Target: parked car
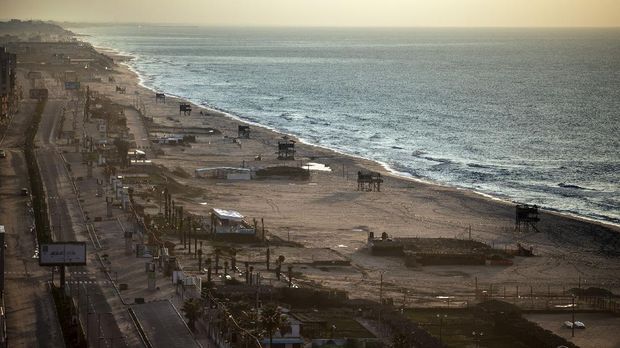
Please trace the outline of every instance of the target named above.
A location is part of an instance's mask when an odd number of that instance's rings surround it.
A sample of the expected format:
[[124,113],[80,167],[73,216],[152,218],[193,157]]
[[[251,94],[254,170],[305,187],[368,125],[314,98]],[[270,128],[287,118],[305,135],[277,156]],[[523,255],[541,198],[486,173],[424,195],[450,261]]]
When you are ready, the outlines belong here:
[[564,327],[569,328],[573,328],[573,324],[575,328],[576,329],[585,329],[586,327],[584,323],[580,321],[575,321],[574,324],[570,321],[565,321],[563,324]]
[[6,154],[5,150],[1,149],[0,150],[0,158],[6,158]]
[[22,196],[28,196],[29,194],[29,192],[28,188],[22,188],[21,191]]

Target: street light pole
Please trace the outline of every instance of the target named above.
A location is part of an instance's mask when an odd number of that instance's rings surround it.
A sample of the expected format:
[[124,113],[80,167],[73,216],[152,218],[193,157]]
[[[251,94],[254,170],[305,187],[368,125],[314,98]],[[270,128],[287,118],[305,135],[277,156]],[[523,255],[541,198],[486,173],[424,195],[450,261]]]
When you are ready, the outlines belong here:
[[380,303],[382,306],[383,302],[383,275],[385,271],[380,271]]
[[380,277],[380,304],[383,304],[383,272],[381,272]]
[[442,339],[442,335],[443,319],[447,317],[448,316],[444,314],[442,317],[440,314],[438,314],[436,315],[439,320],[439,336],[440,344],[443,345]]
[[480,347],[480,343],[484,334],[482,331],[478,332],[478,333],[474,331],[473,333],[472,331],[473,338],[476,345],[476,348],[478,348]]
[[574,337],[575,329],[575,296],[573,293],[572,300],[572,323],[571,327],[572,331],[571,335],[573,335],[570,337]]
[[86,335],[87,345],[88,345],[90,341],[89,334],[90,329],[89,324],[90,307],[89,302],[89,295],[87,291],[86,298]]
[[440,340],[440,344],[442,344],[442,327],[443,319],[440,315],[440,325],[439,332]]

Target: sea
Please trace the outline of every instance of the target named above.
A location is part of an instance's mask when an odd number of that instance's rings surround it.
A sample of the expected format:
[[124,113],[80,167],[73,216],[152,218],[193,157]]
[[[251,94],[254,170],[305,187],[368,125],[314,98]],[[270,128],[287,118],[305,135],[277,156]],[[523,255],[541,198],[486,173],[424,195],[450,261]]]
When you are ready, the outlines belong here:
[[69,28],[94,46],[111,48],[134,57],[128,64],[138,73],[145,87],[185,98],[197,104],[219,109],[239,118],[299,137],[302,141],[380,162],[396,174],[441,184],[469,189],[499,199],[531,204],[613,224],[620,224],[620,29],[396,28],[239,28],[156,25],[94,25]]

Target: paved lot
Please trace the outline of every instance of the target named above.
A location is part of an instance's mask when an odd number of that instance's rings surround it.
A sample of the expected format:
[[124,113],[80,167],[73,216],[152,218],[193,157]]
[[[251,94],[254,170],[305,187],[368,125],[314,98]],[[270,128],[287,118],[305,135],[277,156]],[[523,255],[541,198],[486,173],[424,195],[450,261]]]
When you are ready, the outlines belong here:
[[147,336],[153,347],[171,348],[174,347],[184,348],[193,347],[199,347],[180,315],[169,301],[163,300],[136,305],[132,305],[131,307],[140,321],[143,328]]
[[613,316],[609,314],[601,313],[577,313],[575,317],[575,321],[581,321],[586,325],[586,329],[582,330],[575,330],[575,337],[571,339],[571,330],[562,326],[563,321],[571,321],[571,312],[564,314],[531,314],[525,315],[525,318],[536,323],[545,329],[549,330],[560,336],[564,337],[582,348],[620,348],[620,317]]
[[34,102],[26,101],[21,103],[20,112],[14,118],[0,146],[7,151],[7,157],[0,161],[0,224],[5,225],[7,245],[5,263],[5,299],[7,322],[8,345],[14,347],[64,347],[63,337],[56,315],[53,300],[48,290],[46,281],[50,279],[48,271],[38,266],[38,260],[33,257],[35,249],[35,234],[30,229],[33,219],[27,208],[28,198],[20,195],[20,187],[29,187],[27,171],[23,150],[24,135],[34,110]]

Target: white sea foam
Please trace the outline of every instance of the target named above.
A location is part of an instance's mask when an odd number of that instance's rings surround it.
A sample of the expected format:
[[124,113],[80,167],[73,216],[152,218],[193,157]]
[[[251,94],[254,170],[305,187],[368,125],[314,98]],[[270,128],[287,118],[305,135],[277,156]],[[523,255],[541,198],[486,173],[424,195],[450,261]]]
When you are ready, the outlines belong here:
[[[601,35],[595,43],[589,38],[597,32],[537,32],[534,37],[531,31],[475,31],[464,36],[445,31],[440,32],[407,30],[390,32],[324,31],[245,31],[241,29],[161,28],[144,26],[138,30],[133,27],[86,29],[89,41],[98,46],[113,46],[117,51],[136,57],[125,64],[138,74],[142,86],[219,110],[236,119],[294,136],[303,142],[363,159],[373,159],[394,175],[417,181],[470,189],[486,198],[531,203],[596,219],[620,222],[620,160],[613,130],[619,128],[613,96],[605,92],[620,90],[620,81],[609,78],[620,69],[617,65],[600,66],[599,61],[620,55],[620,50],[609,50],[604,47],[620,47],[620,35]],[[573,95],[571,91],[591,90],[592,86],[600,86],[596,99],[586,94]],[[550,48],[559,53],[552,59],[540,59]],[[549,66],[561,66],[565,73],[558,76]],[[572,186],[604,188],[604,190],[575,190]],[[537,82],[541,78],[547,82],[542,90]]]

